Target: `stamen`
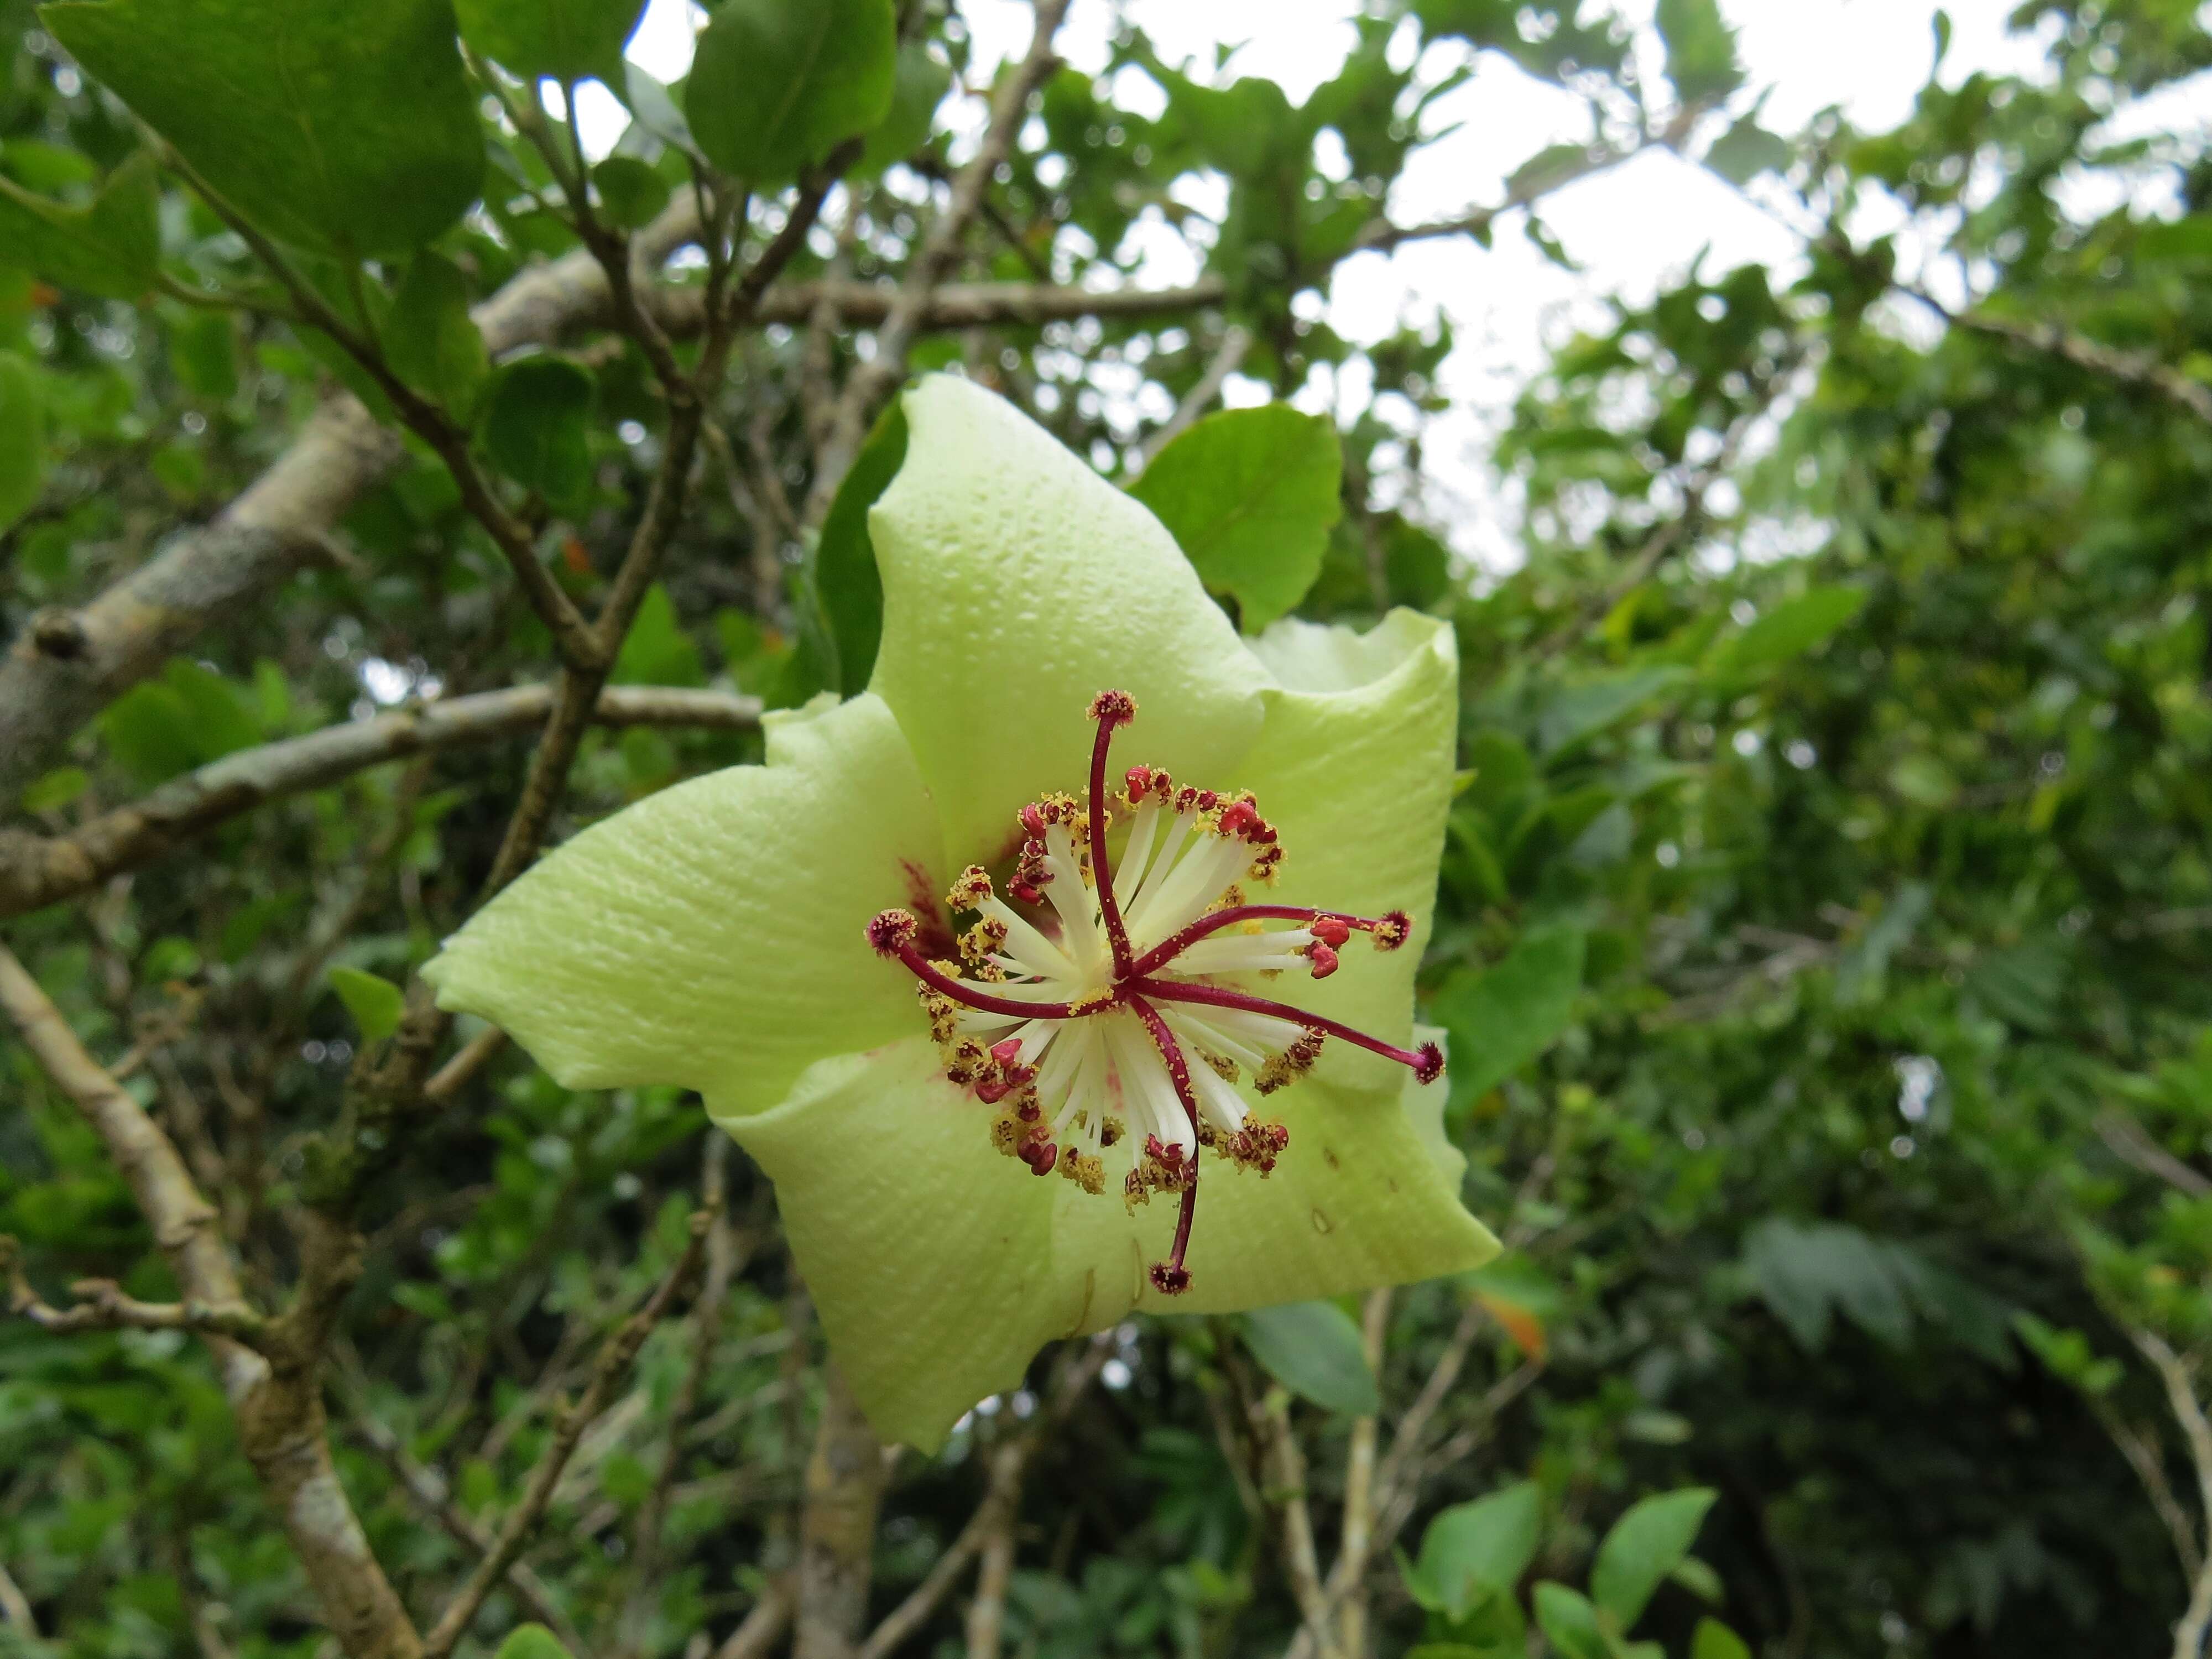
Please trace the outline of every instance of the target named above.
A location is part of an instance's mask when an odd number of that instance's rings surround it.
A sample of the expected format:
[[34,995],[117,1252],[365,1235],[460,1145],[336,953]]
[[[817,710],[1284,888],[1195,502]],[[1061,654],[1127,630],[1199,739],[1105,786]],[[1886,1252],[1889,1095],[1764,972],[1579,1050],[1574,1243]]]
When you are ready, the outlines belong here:
[[[1182,1190],[1176,1231],[1168,1261],[1153,1264],[1149,1271],[1152,1284],[1165,1295],[1179,1295],[1188,1290],[1192,1279],[1185,1262],[1194,1219],[1199,1176],[1194,1146],[1189,1156],[1188,1171]],[[1194,1140],[1199,1132],[1199,1109],[1194,1094],[1188,1065],[1165,1021],[1141,996],[1130,996],[1129,1007],[1146,1025],[1165,1064],[1177,1097],[1185,1112]]]
[[1100,913],[1107,934],[1117,978],[1128,975],[1133,954],[1113,885],[1106,845],[1107,810],[1106,766],[1113,731],[1133,719],[1137,709],[1133,698],[1125,691],[1106,690],[1094,699],[1088,712],[1097,726],[1091,766],[1088,813],[1091,855]]
[[909,912],[894,909],[882,912],[869,923],[866,932],[870,944],[878,954],[898,961],[933,989],[969,1008],[1027,1018],[1072,1018],[1079,1011],[1070,1003],[1033,1002],[975,991],[972,983],[946,975],[927,961],[912,942],[920,927]]
[[1331,1036],[1413,1068],[1419,1081],[1428,1084],[1442,1074],[1443,1064],[1441,1050],[1432,1042],[1413,1051],[1389,1044],[1334,1019],[1223,987],[1148,979],[1139,979],[1125,988],[1124,995],[1133,1006],[1143,996],[1178,1002],[1189,1002],[1262,1014],[1297,1023],[1315,1032]]
[[1209,913],[1146,951],[1132,965],[1131,976],[1142,977],[1157,971],[1201,938],[1248,921],[1279,920],[1302,921],[1316,937],[1335,947],[1346,943],[1352,930],[1370,933],[1379,951],[1392,951],[1402,945],[1410,933],[1410,921],[1403,911],[1393,911],[1376,919],[1291,906],[1256,904],[1243,904]]

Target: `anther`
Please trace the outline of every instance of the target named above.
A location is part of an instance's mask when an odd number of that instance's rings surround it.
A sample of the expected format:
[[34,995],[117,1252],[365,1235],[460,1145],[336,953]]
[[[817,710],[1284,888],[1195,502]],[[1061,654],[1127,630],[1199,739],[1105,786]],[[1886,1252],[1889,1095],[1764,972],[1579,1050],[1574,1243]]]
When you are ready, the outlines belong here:
[[878,913],[867,925],[866,936],[871,947],[880,956],[891,959],[897,959],[903,951],[912,947],[919,932],[919,923],[912,914],[902,908],[890,908]]
[[1347,942],[1352,930],[1348,922],[1340,916],[1316,916],[1308,926],[1316,940],[1331,947],[1340,947]]
[[993,896],[994,890],[990,877],[981,866],[970,864],[955,879],[946,896],[947,908],[955,911],[975,908]]
[[1340,963],[1338,953],[1326,943],[1316,938],[1303,952],[1312,962],[1311,976],[1316,980],[1325,979],[1335,972]]

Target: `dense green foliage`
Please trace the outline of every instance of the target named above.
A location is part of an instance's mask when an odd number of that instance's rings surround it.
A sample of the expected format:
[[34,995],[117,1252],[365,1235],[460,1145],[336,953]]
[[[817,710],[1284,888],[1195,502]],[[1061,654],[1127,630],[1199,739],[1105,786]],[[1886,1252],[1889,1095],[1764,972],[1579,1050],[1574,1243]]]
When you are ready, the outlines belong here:
[[[1000,285],[957,317],[925,315],[889,383],[954,364],[1012,398],[1139,495],[1182,538],[1210,589],[1249,625],[1285,611],[1364,626],[1393,605],[1453,620],[1464,678],[1461,790],[1425,970],[1428,1012],[1454,1039],[1449,1122],[1471,1160],[1467,1199],[1512,1248],[1468,1281],[1233,1320],[1133,1322],[1041,1440],[964,1627],[964,1582],[905,1650],[1087,1655],[1278,1653],[1299,1638],[1293,1508],[1311,1519],[1325,1570],[1378,1401],[1385,1455],[1410,1411],[1408,1455],[1364,1589],[1372,1651],[1448,1658],[2166,1654],[2199,1574],[2212,1480],[2212,162],[2162,138],[2112,140],[2113,110],[2212,66],[2212,40],[2184,0],[2021,9],[2052,44],[2044,74],[1932,85],[1891,133],[1755,118],[1758,90],[1707,0],[1661,0],[1667,85],[1639,84],[1626,31],[1599,6],[1376,0],[1358,49],[1302,106],[1272,83],[1163,64],[1140,34],[1115,46],[1119,75],[1045,80],[1010,159],[929,280]],[[567,133],[483,58],[556,78],[605,63],[635,9],[465,0],[0,0],[0,600],[21,785],[0,865],[224,757],[377,712],[544,680],[560,642],[451,463],[470,464],[549,586],[587,615],[613,593],[684,400],[654,361],[656,331],[579,307],[559,337],[489,349],[465,307],[580,244]],[[562,1400],[682,1251],[708,1171],[727,1165],[713,1305],[665,1319],[462,1643],[485,1654],[549,1613],[580,1652],[627,1659],[708,1652],[787,1579],[804,1521],[823,1355],[771,1192],[672,1091],[574,1094],[508,1049],[423,1112],[365,1116],[422,1008],[402,988],[466,915],[498,852],[531,761],[523,726],[222,815],[5,925],[5,938],[91,1052],[179,1143],[263,1313],[313,1302],[325,1232],[365,1236],[356,1284],[340,1285],[308,1387],[369,1547],[426,1632],[522,1497]],[[0,1654],[258,1659],[331,1651],[318,1601],[198,1335],[0,1322]],[[1346,257],[1414,235],[1522,234],[1546,191],[1662,137],[1785,204],[1809,234],[1802,275],[1705,269],[1562,349],[1526,392],[1496,459],[1525,496],[1524,562],[1481,576],[1449,552],[1413,478],[1449,334],[1440,325],[1360,348],[1306,318]],[[757,258],[827,164],[848,180],[776,282],[897,283],[914,270],[967,154],[937,96],[973,69],[957,14],[890,0],[724,0],[691,85],[617,88],[637,124],[593,170],[594,235],[618,238],[696,190],[738,216],[733,246]],[[833,441],[837,390],[865,380],[857,329],[799,306],[739,331],[610,678],[793,704],[865,684],[881,620],[865,507],[904,454],[902,421],[857,408],[856,454]],[[152,632],[33,755],[33,690],[65,682],[93,600],[254,481],[341,386],[391,426],[416,422],[342,516],[251,592]],[[23,1302],[179,1295],[124,1171],[29,1046],[0,1035],[0,1227]],[[1477,52],[1587,97],[1594,147],[1525,159],[1510,212],[1395,227],[1385,216],[1430,106]],[[1073,1354],[892,1473],[873,1540],[871,1626],[968,1527]],[[758,757],[753,732],[662,721],[583,737],[553,838],[700,769]],[[1326,422],[1278,406],[1199,420],[1146,455],[1226,342],[1286,399],[1318,365],[1364,362],[1373,395]],[[1191,240],[1209,285],[1146,310],[1036,307],[1038,289],[1128,288],[1133,226],[1163,218]],[[695,319],[723,257],[646,263]],[[1966,270],[1972,302],[1948,316],[1916,247]],[[1210,222],[1170,191],[1187,174],[1225,180]]]

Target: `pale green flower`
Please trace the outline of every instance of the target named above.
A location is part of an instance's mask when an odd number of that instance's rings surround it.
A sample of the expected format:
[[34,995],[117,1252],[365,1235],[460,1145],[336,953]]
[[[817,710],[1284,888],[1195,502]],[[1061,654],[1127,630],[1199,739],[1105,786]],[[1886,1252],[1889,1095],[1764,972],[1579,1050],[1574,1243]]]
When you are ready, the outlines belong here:
[[[1456,1197],[1464,1161],[1443,1138],[1433,1036],[1412,1028],[1413,973],[1427,934],[1453,769],[1456,686],[1452,633],[1435,619],[1397,611],[1366,635],[1290,621],[1241,641],[1158,522],[1002,400],[957,378],[933,376],[906,395],[907,459],[870,520],[884,590],[883,641],[868,692],[769,719],[765,766],[735,768],[664,791],[578,836],[487,906],[425,969],[444,1006],[505,1027],[566,1086],[686,1085],[774,1178],[787,1234],[840,1365],[879,1432],[931,1450],[980,1397],[1017,1386],[1041,1344],[1111,1326],[1133,1310],[1225,1311],[1454,1273],[1480,1265],[1497,1245]],[[1125,951],[1102,920],[1085,785],[1100,790]],[[1289,916],[1224,919],[1233,884]],[[1291,1023],[1220,1003],[1294,1003]],[[988,896],[988,870],[1016,902]]]

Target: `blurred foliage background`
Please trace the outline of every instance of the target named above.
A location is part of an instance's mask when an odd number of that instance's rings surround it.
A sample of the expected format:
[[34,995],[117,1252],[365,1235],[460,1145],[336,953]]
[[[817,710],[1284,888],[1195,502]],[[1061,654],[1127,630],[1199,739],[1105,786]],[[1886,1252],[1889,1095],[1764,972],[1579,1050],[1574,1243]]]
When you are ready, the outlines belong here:
[[[9,1032],[0,1035],[0,1222],[16,1317],[0,1322],[0,1651],[73,1659],[433,1654],[812,1655],[1861,1656],[2197,1655],[2212,1612],[2212,163],[2175,139],[2104,137],[2113,112],[2212,66],[2212,40],[2185,0],[2022,6],[2051,51],[2038,76],[1930,86],[1896,131],[1767,131],[1711,0],[1660,0],[1661,79],[1602,3],[1372,0],[1358,50],[1307,101],[1115,41],[1154,99],[1035,54],[987,76],[956,4],[723,0],[688,88],[614,67],[635,4],[462,3],[393,0],[310,14],[282,0],[7,4],[0,120],[0,765]],[[1425,993],[1453,1040],[1449,1129],[1471,1159],[1466,1197],[1512,1248],[1478,1276],[1235,1321],[1141,1322],[1039,1361],[1031,1390],[981,1403],[940,1459],[883,1455],[880,1517],[848,1531],[845,1600],[811,1603],[807,1557],[836,1483],[817,1467],[823,1350],[764,1182],[674,1093],[568,1094],[488,1034],[431,1019],[409,975],[476,902],[522,801],[526,853],[685,775],[757,758],[757,713],[865,683],[879,618],[864,513],[903,441],[877,414],[907,374],[953,365],[1002,392],[1158,507],[1247,627],[1285,612],[1364,626],[1395,605],[1451,617],[1464,662],[1463,760]],[[1344,258],[1428,236],[1547,235],[1546,192],[1656,143],[1788,205],[1812,252],[1802,277],[1702,267],[1560,349],[1526,391],[1495,458],[1525,502],[1517,568],[1470,568],[1419,477],[1449,332],[1431,326],[1361,350],[1310,319]],[[1588,100],[1591,140],[1528,156],[1504,198],[1441,225],[1394,221],[1392,183],[1435,128],[1424,112],[1479,53],[1500,53]],[[237,1272],[225,1328],[104,1130],[140,1108],[176,1146]],[[637,120],[584,192],[560,110],[520,77],[611,80]],[[1326,416],[1212,410],[1232,370],[1289,399],[1331,365],[1372,391]],[[1188,240],[1200,282],[1146,289],[1129,234],[1148,215]],[[460,736],[390,737],[409,716],[556,679]],[[265,1397],[224,1369],[279,1328]],[[2069,216],[2063,185],[2109,176],[2118,208]],[[605,617],[606,661],[562,638],[563,616]],[[1218,522],[1235,491],[1269,509],[1256,540]],[[1170,193],[1194,174],[1224,186],[1218,219]],[[1865,232],[1876,196],[1905,210],[1894,236]]]

